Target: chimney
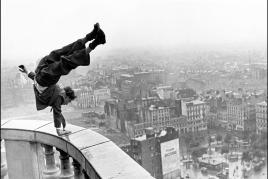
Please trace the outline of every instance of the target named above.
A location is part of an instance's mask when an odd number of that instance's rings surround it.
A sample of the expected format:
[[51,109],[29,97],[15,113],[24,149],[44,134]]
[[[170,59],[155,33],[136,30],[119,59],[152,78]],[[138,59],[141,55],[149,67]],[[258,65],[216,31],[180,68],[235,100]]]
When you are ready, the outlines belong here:
[[147,127],[149,128],[145,128],[145,132],[147,140],[149,138],[151,138],[155,136],[155,135],[154,131],[152,127]]
[[171,134],[175,132],[176,132],[175,128],[171,126],[167,126],[166,128],[167,134]]
[[182,114],[181,100],[182,99],[176,99],[175,102],[175,113],[177,117],[181,116]]

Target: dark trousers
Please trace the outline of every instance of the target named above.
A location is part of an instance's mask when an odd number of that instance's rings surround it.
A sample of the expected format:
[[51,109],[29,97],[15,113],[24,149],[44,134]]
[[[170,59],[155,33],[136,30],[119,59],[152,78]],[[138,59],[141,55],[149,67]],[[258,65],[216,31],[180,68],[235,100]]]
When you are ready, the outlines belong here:
[[83,43],[81,39],[78,40],[68,45],[63,47],[63,48],[52,51],[49,55],[41,59],[35,71],[36,75],[35,77],[38,84],[42,86],[47,86],[55,85],[59,80],[62,75],[66,75],[72,70],[79,66],[88,66],[90,63],[90,56],[86,52],[85,44]]

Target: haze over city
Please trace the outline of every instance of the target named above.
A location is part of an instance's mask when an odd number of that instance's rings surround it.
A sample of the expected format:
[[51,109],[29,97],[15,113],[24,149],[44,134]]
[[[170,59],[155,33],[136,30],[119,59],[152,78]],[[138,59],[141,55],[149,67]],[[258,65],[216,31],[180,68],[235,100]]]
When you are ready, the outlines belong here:
[[267,179],[267,0],[103,0],[1,0],[1,178],[74,178],[183,179]]
[[50,0],[45,1],[37,0],[5,0],[1,2],[1,39],[2,65],[15,64],[22,61],[27,62],[33,62],[46,55],[51,51],[82,37],[91,30],[94,23],[99,22],[106,33],[107,39],[106,47],[98,49],[94,54],[102,56],[108,51],[120,48],[126,49],[136,47],[141,47],[145,49],[173,49],[182,50],[187,47],[202,48],[216,47],[223,48],[228,48],[232,47],[249,49],[254,48],[265,48],[267,35],[267,0],[228,0],[222,1],[204,0],[200,1],[196,0],[150,0],[144,1],[140,0],[130,1],[119,0],[111,1],[106,0],[94,1],[81,0],[77,1],[65,0],[60,0],[56,1]]

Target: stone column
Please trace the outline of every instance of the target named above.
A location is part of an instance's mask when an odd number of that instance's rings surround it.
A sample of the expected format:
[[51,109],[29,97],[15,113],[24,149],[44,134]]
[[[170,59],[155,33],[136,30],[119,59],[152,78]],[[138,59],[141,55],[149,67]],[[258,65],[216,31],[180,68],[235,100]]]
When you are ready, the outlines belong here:
[[54,153],[55,153],[52,146],[48,145],[46,145],[44,144],[43,146],[45,150],[45,170],[43,171],[43,175],[45,179],[55,179],[59,177],[60,173],[60,169],[57,167],[56,166],[55,162]]
[[7,174],[7,167],[5,153],[6,153],[3,147],[3,150],[2,147],[2,138],[1,140],[1,179],[2,179],[6,178]]
[[82,172],[82,169],[80,164],[74,159],[73,158],[73,162],[72,162],[74,170],[74,179],[84,179]]
[[65,152],[59,149],[58,149],[60,153],[60,159],[61,169],[61,173],[59,177],[61,179],[74,179],[74,174],[72,170],[70,160],[70,156]]
[[36,143],[27,141],[23,141],[5,140],[6,157],[8,168],[8,178],[11,179],[17,179],[21,178],[34,179],[39,178],[39,171],[40,173],[38,166],[38,158],[36,148]]

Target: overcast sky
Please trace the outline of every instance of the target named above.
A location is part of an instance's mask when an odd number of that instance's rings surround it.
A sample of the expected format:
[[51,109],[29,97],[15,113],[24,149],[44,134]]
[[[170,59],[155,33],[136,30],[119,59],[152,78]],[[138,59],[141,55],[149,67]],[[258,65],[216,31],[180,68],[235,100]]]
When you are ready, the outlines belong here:
[[104,51],[116,48],[129,48],[138,46],[147,47],[153,46],[158,47],[172,47],[178,45],[236,43],[246,43],[251,44],[266,43],[267,33],[267,0],[1,0],[1,47],[2,61],[7,59],[12,60],[20,60],[31,61],[48,54],[51,50],[55,49],[84,36],[87,32],[91,31],[95,22],[99,22],[107,37],[107,44],[97,49],[95,53],[99,54]]

